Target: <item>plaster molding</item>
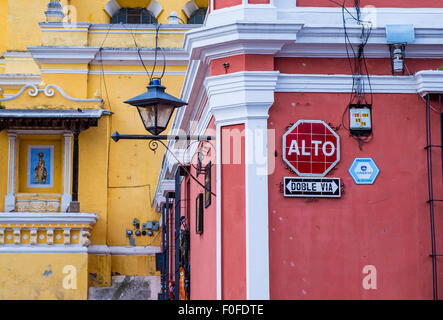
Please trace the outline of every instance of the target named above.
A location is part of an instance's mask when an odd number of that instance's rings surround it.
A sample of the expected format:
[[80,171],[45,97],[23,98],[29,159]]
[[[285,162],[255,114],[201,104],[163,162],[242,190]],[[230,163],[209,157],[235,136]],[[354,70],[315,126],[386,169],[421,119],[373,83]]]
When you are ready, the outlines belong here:
[[98,218],[97,214],[91,213],[60,213],[56,212],[52,213],[30,212],[0,212],[0,224],[32,224],[51,224],[55,225],[64,224],[70,224],[75,225],[86,224],[92,227],[92,225],[96,222]]
[[157,18],[162,11],[163,10],[162,6],[158,1],[154,0],[152,0],[149,5],[146,9],[148,10]]
[[8,174],[7,189],[7,193],[5,197],[5,211],[10,212],[14,211],[15,207],[15,202],[16,198],[15,191],[16,178],[17,154],[17,134],[13,132],[8,132],[9,145],[8,152]]
[[87,32],[89,28],[92,24],[89,22],[39,22],[39,27],[40,25],[41,32]]
[[[443,93],[443,71],[437,70],[424,70],[418,72],[414,75],[408,76],[375,75],[370,77],[372,92],[377,93],[412,94],[419,94],[423,96],[429,93]],[[276,92],[311,92],[334,93],[350,93],[352,90],[352,75],[346,75],[306,74],[280,74],[276,88]],[[369,92],[369,85],[366,77],[364,80],[366,92]]]
[[[118,70],[107,71],[105,70],[104,72],[100,71],[89,71],[88,74],[91,75],[103,75],[101,74],[110,75],[126,75],[141,76],[145,76],[147,75],[146,71],[116,71]],[[177,76],[183,76],[187,73],[184,71],[166,71],[165,70],[164,75]],[[158,76],[163,74],[163,72],[157,71],[156,70],[153,74]],[[149,72],[150,76],[151,72]]]
[[206,78],[204,82],[208,97],[208,103],[207,107],[211,109],[212,116],[214,115],[216,124],[227,121],[231,122],[236,120],[240,123],[246,119],[251,119],[268,118],[268,111],[274,101],[274,92],[279,75],[279,71],[244,71],[230,74],[214,76]]
[[295,41],[297,34],[304,25],[291,22],[272,22],[255,23],[243,21],[238,22],[214,27],[206,27],[189,31],[185,36],[184,47],[186,51],[190,53],[190,60],[202,60],[206,65],[213,59],[242,54],[277,54],[285,44]]
[[[280,74],[276,88],[276,92],[309,92],[344,93],[350,93],[352,90],[352,85],[353,79],[351,75],[346,75],[334,74],[330,75],[326,74]],[[415,76],[401,76],[381,75],[379,76],[370,76],[370,80],[373,93],[417,93]],[[367,92],[369,92],[369,85],[366,77],[364,79],[364,86]]]
[[72,160],[72,143],[73,133],[64,133],[64,146],[63,169],[63,193],[61,199],[61,212],[67,212],[68,207],[72,200],[71,190],[71,186],[72,178],[71,180]]
[[[102,49],[91,62],[91,65],[101,65],[102,63],[105,65],[140,65],[140,58],[137,49],[119,49],[115,48],[113,49]],[[182,49],[166,49],[164,50],[166,62],[170,65],[181,65],[185,66],[188,65],[189,59],[189,54]],[[155,50],[143,48],[139,52],[146,65],[153,64],[155,60]]]
[[29,254],[43,253],[54,254],[58,253],[63,254],[70,253],[74,254],[79,253],[87,253],[87,247],[67,245],[60,244],[46,245],[35,245],[31,244],[9,245],[5,244],[5,245],[0,246],[0,254],[8,253]]
[[55,47],[33,46],[27,46],[28,50],[32,55],[32,56],[39,64],[46,63],[62,63],[89,64],[94,58],[100,47]]
[[81,99],[73,98],[66,94],[63,89],[56,85],[48,85],[43,89],[38,88],[36,85],[27,85],[22,87],[20,91],[16,94],[10,97],[6,98],[0,99],[0,101],[10,101],[15,99],[19,97],[23,94],[25,90],[29,89],[28,95],[32,97],[36,97],[43,92],[46,97],[53,97],[57,91],[66,99],[75,102],[97,102],[101,103],[104,101],[101,99]]
[[193,13],[200,8],[195,4],[194,0],[189,0],[191,1],[186,2],[183,8],[183,10],[187,17],[190,18]]
[[420,71],[415,74],[416,82],[416,89],[417,93],[423,96],[436,93],[443,94],[443,71],[439,70],[423,70],[425,71]]
[[123,256],[151,256],[161,252],[161,246],[118,246],[96,245],[90,245],[88,248],[88,254],[106,255]]
[[121,9],[121,7],[117,2],[116,0],[111,0],[107,2],[104,9],[103,10],[111,17]]

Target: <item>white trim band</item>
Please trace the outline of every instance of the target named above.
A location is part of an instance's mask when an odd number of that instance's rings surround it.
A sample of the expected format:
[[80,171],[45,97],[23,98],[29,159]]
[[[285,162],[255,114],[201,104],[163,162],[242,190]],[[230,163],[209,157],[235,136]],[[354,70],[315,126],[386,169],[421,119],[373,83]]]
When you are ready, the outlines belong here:
[[120,256],[149,256],[154,255],[161,252],[161,246],[118,246],[96,245],[92,245],[87,248],[89,254],[113,255]]

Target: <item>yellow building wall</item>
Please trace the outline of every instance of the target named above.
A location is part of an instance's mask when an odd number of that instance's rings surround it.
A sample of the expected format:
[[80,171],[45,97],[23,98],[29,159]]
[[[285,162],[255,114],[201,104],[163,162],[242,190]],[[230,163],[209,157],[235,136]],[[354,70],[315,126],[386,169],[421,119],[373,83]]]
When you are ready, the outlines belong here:
[[81,212],[94,213],[98,214],[98,219],[92,230],[90,238],[93,245],[102,245],[107,244],[108,206],[108,174],[113,174],[108,171],[108,150],[110,141],[109,124],[109,117],[103,117],[99,122],[98,127],[92,127],[87,130],[80,133],[79,138],[79,199]]
[[[56,254],[10,254],[2,253],[0,257],[0,300],[19,300],[23,299],[38,300],[82,300],[87,299],[88,289],[88,256],[86,253]],[[71,287],[75,284],[65,277],[75,274],[71,272],[72,268],[65,266],[72,266],[76,269],[76,287]]]
[[[2,56],[1,52],[7,51],[6,50],[6,45],[8,21],[8,0],[0,0],[0,58]],[[1,74],[1,69],[0,72]]]
[[[136,61],[131,65],[103,65],[104,71],[136,71],[136,75],[53,73],[43,73],[41,89],[50,84],[58,85],[70,96],[76,98],[94,98],[98,92],[104,101],[102,107],[113,112],[112,116],[103,116],[98,122],[98,126],[81,132],[79,139],[79,199],[81,212],[96,213],[99,217],[90,235],[91,245],[130,246],[125,233],[126,229],[133,229],[132,220],[138,218],[141,224],[151,220],[159,220],[160,216],[152,207],[156,185],[165,149],[161,144],[155,153],[148,149],[148,141],[122,140],[117,143],[111,140],[110,135],[116,131],[122,134],[146,134],[136,109],[122,102],[145,91],[149,80],[148,75],[137,73],[144,70],[140,62]],[[0,299],[87,299],[87,286],[110,286],[112,274],[145,276],[160,275],[155,269],[155,256],[115,256],[95,254],[0,254]],[[45,12],[49,0],[0,0],[0,51],[26,51],[28,46],[50,45],[59,46],[97,46],[121,48],[135,48],[132,34],[125,28],[108,35],[101,33],[88,33],[86,44],[84,32],[41,32],[38,23],[45,21]],[[88,22],[96,24],[107,24],[111,20],[104,8],[108,0],[61,0],[72,22]],[[94,106],[72,102],[57,92],[54,97],[45,98],[41,92],[38,100],[25,93],[18,99],[3,103],[7,108],[89,108]],[[22,61],[13,60],[6,64],[6,73],[39,73],[41,69],[102,71],[102,66],[83,64],[40,64],[26,59]],[[169,94],[179,97],[187,66],[167,65],[167,70],[181,73],[177,75],[166,74],[162,80]],[[61,285],[61,268],[68,263],[79,267],[79,290],[66,292]],[[186,29],[160,29],[159,46],[167,48],[181,48]],[[163,8],[158,18],[158,23],[167,24],[169,15],[174,10],[182,20],[188,19],[182,10],[187,0],[158,0]],[[8,166],[3,164],[0,168],[0,211],[4,211],[5,196],[7,192]],[[155,35],[154,30],[135,35],[139,48],[154,48]],[[160,246],[162,234],[158,231],[152,236],[135,237],[136,246]],[[0,163],[8,164],[8,137],[4,129],[0,134]],[[117,0],[122,7],[147,7],[152,0]],[[50,264],[53,274],[47,277],[42,276]],[[156,72],[161,72],[163,62],[160,54]],[[207,0],[195,0],[198,6],[207,7]],[[5,93],[15,93],[20,89],[6,89]],[[60,140],[60,158],[63,154],[63,145]],[[31,192],[21,185],[17,188]],[[150,73],[152,65],[145,65]],[[26,143],[18,142],[23,148]],[[25,284],[21,289],[20,280]]]

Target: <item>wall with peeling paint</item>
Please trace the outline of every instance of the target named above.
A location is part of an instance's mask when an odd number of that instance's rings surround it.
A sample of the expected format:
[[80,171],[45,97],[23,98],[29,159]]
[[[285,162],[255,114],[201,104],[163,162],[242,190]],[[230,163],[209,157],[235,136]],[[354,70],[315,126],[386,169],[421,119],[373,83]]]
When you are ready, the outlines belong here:
[[[88,277],[88,258],[86,253],[70,254],[3,254],[0,255],[0,300],[19,300],[23,299],[36,300],[82,300],[87,299]],[[63,272],[64,266],[73,266],[76,270],[76,289],[65,289],[63,285],[64,278],[69,274]]]

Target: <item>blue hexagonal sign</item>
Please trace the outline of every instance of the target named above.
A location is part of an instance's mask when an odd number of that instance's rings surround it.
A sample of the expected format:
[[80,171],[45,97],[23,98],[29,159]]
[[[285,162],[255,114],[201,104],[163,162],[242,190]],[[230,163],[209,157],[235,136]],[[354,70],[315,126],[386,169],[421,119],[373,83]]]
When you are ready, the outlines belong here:
[[372,158],[368,157],[356,157],[352,163],[348,171],[351,176],[356,184],[373,184],[380,171]]

